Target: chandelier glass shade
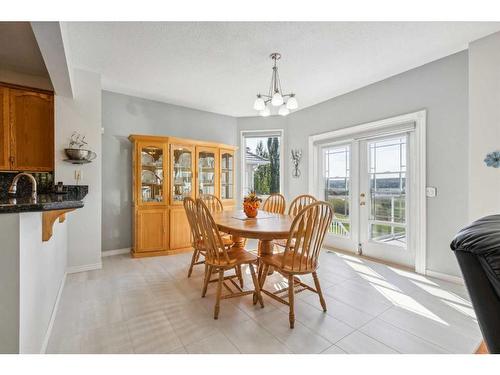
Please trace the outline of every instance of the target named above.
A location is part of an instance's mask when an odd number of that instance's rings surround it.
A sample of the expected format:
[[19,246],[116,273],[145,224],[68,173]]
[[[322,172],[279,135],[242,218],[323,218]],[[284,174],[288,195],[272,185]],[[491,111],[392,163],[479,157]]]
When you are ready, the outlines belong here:
[[280,106],[278,113],[279,115],[284,116],[288,115],[290,112],[290,111],[285,104],[284,104]]
[[270,116],[270,110],[269,106],[265,106],[259,113],[262,117],[266,117]]
[[278,53],[273,53],[269,56],[273,61],[272,76],[268,94],[257,94],[257,97],[254,103],[254,109],[258,111],[261,116],[266,117],[271,114],[271,107],[279,107],[278,114],[284,116],[288,115],[290,111],[298,108],[298,103],[294,93],[284,94],[282,90],[278,71],[277,62],[282,56]]

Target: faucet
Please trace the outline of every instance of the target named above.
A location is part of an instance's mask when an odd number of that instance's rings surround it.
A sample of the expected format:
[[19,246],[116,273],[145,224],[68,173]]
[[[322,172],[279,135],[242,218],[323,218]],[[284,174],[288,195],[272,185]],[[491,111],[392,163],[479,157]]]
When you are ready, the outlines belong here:
[[36,180],[31,174],[27,173],[18,173],[14,178],[10,186],[8,191],[9,195],[15,195],[17,192],[17,184],[19,179],[23,176],[25,176],[29,178],[31,182],[32,186],[32,195],[31,193],[32,198],[36,199],[37,193],[37,184]]

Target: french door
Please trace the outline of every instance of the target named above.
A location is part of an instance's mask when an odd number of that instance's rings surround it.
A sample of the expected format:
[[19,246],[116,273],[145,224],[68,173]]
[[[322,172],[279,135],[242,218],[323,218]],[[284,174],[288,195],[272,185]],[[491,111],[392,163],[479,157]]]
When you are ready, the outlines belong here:
[[415,263],[415,249],[409,246],[411,209],[412,205],[411,195],[410,170],[413,164],[413,140],[412,131],[396,134],[356,139],[326,144],[320,147],[320,160],[322,161],[319,185],[321,198],[332,204],[335,213],[334,218],[325,241],[326,245],[390,262],[413,267]]

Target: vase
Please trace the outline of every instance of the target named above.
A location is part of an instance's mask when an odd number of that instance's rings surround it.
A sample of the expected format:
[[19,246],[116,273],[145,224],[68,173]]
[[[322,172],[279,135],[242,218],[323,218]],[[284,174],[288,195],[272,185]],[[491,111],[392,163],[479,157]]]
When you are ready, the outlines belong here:
[[254,207],[246,205],[244,207],[244,211],[247,217],[250,218],[254,218],[256,217],[258,213],[258,208],[256,207]]

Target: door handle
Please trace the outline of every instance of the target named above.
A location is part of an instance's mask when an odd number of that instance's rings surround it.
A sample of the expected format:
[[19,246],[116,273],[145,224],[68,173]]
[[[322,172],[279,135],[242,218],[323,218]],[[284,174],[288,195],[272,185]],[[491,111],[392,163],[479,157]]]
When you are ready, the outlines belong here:
[[360,206],[365,206],[366,204],[365,197],[365,193],[361,193],[360,196]]

